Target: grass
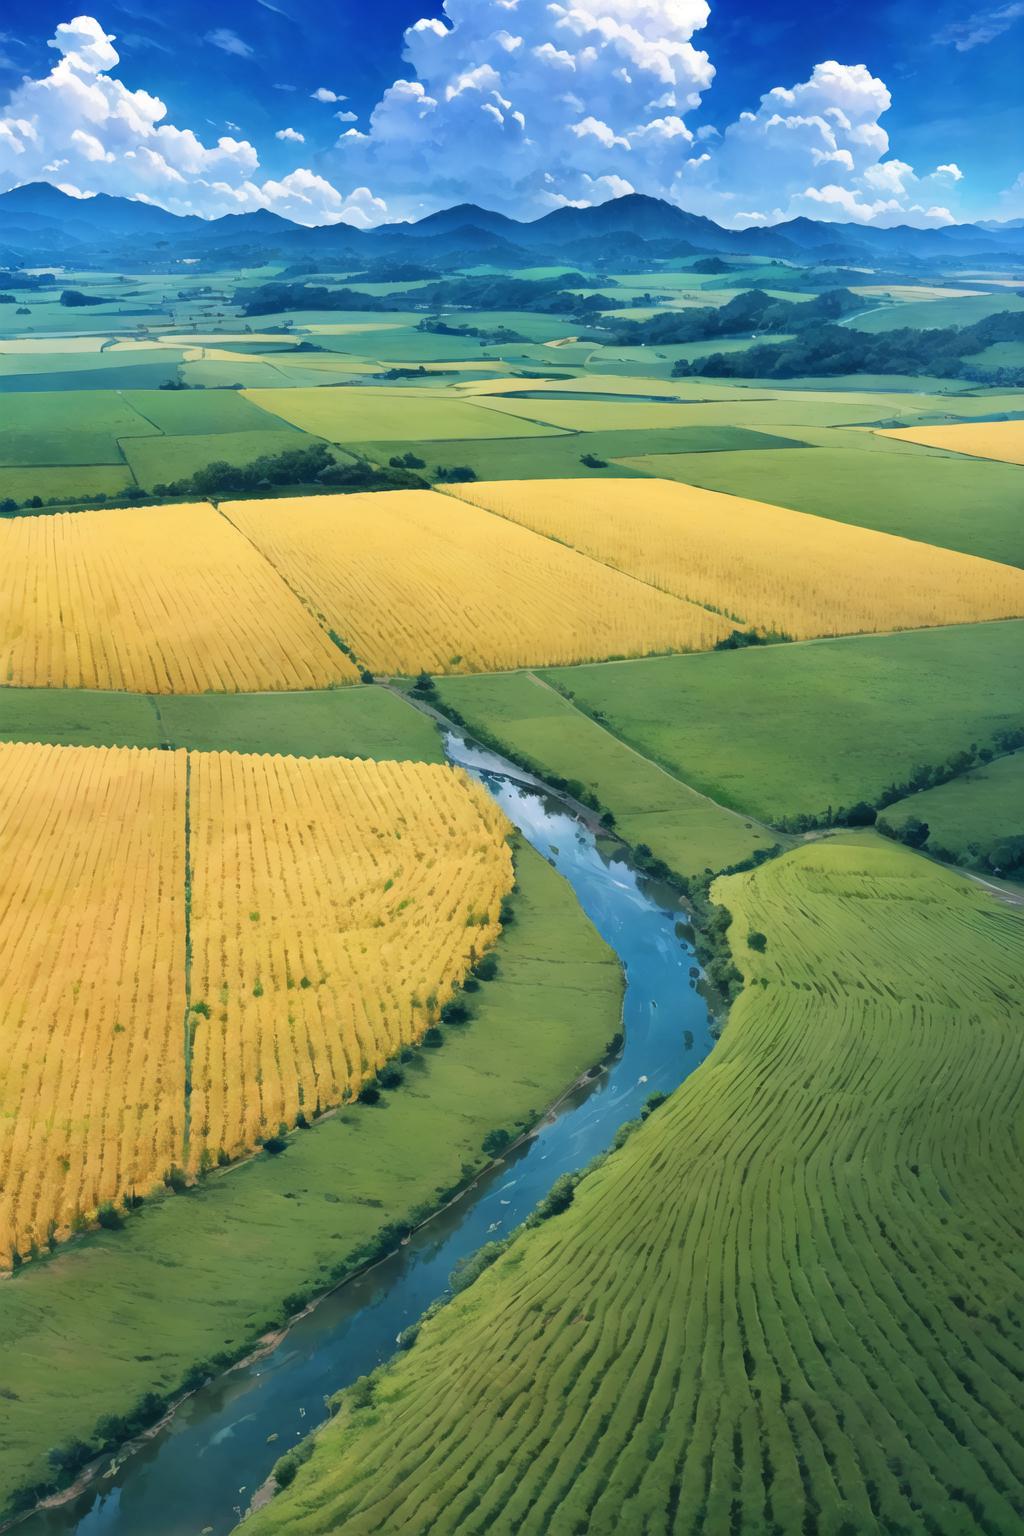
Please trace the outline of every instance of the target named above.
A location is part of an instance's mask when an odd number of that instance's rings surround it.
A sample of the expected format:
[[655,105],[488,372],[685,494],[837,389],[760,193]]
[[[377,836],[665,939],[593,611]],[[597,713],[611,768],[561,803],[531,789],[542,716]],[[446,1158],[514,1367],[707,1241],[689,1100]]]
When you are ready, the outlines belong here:
[[979,294],[964,297],[887,305],[855,316],[846,323],[856,329],[877,333],[908,327],[923,329],[970,326],[994,314],[1021,311],[1024,307],[1024,300],[1013,293]]
[[481,734],[514,757],[530,762],[542,776],[576,780],[615,816],[616,830],[632,845],[644,843],[671,868],[689,876],[720,869],[748,858],[756,849],[770,846],[776,839],[733,812],[725,810],[623,744],[529,672],[442,680],[439,686],[441,705],[455,707],[471,732]]
[[709,389],[707,404],[698,400],[643,402],[560,399],[554,391],[546,391],[543,399],[522,400],[496,394],[479,395],[480,406],[498,416],[529,418],[566,431],[595,432],[705,426],[742,426],[783,425],[796,437],[803,424],[825,426],[874,421],[880,415],[878,402],[864,397],[830,398],[825,394],[813,399],[798,393],[767,398],[751,391],[748,397],[715,397]]
[[214,461],[224,461],[234,465],[245,465],[264,455],[270,456],[311,446],[316,440],[294,430],[253,430],[191,436],[162,436],[127,440],[124,445],[125,456],[139,484],[145,488],[187,477]]
[[[427,462],[422,474],[430,479],[438,464],[469,466],[480,480],[564,478],[586,477],[631,478],[647,472],[638,459],[621,462],[626,456],[665,453],[683,455],[755,449],[773,450],[798,446],[783,438],[741,428],[714,426],[554,435],[531,439],[526,448],[519,438],[471,439],[422,444],[411,438],[407,441],[371,441],[349,445],[377,462],[386,464],[393,453],[411,450]],[[585,454],[604,461],[601,466],[585,466],[581,461]]]
[[993,843],[1006,836],[1024,836],[1024,752],[1018,752],[975,769],[948,783],[913,795],[895,803],[884,811],[885,819],[898,827],[912,817],[925,821],[930,829],[930,845],[944,848],[968,860],[988,850]]
[[875,799],[890,782],[901,782],[920,764],[941,762],[974,741],[984,745],[998,729],[1020,725],[1024,716],[1024,675],[1020,666],[1024,621],[1012,621],[686,656],[550,670],[541,674],[615,734],[686,782],[724,804],[767,821]]
[[552,432],[555,428],[516,420],[505,420],[444,390],[392,391],[379,388],[344,388],[334,389],[309,388],[257,389],[246,392],[245,399],[261,407],[271,419],[283,420],[303,430],[335,442],[358,440],[426,441],[451,438],[530,437]]
[[442,762],[443,754],[436,729],[423,714],[387,689],[366,686],[357,688],[273,694],[151,696],[68,689],[0,688],[0,739],[97,746],[179,747],[196,750],[278,753],[299,756],[337,756]]
[[200,392],[186,391],[131,392],[125,396],[127,403],[160,432],[169,435],[199,435],[265,431],[268,425],[265,416],[239,392],[230,390]]
[[100,495],[115,496],[134,484],[131,472],[124,464],[104,465],[71,465],[16,467],[0,468],[0,499],[10,498],[20,503],[38,495],[44,502],[54,497],[66,501]]
[[[521,1234],[492,1267],[421,1327],[416,1344],[375,1375],[363,1397],[347,1393],[292,1484],[245,1524],[246,1536],[352,1536],[516,1532],[520,1534],[702,1531],[747,1536],[866,1532],[1003,1533],[1020,1528],[1022,1476],[1013,1429],[1024,1357],[1014,1249],[1024,1188],[1014,1098],[1024,1087],[1019,956],[1024,920],[963,880],[906,852],[867,841],[807,846],[714,888],[733,913],[734,948],[747,982],[716,1051],[659,1110],[578,1186],[568,1211]],[[754,929],[767,937],[763,955],[743,942]]]
[[500,978],[474,995],[474,1022],[465,1030],[447,1030],[442,1050],[417,1052],[403,1085],[380,1109],[355,1105],[292,1137],[283,1157],[258,1156],[226,1176],[211,1176],[187,1195],[147,1203],[118,1233],[97,1232],[62,1250],[56,1258],[33,1263],[6,1285],[0,1327],[4,1390],[0,1397],[0,1503],[19,1487],[46,1475],[47,1449],[74,1436],[89,1437],[99,1415],[126,1411],[147,1391],[174,1393],[189,1367],[223,1352],[235,1356],[282,1319],[287,1295],[324,1289],[358,1262],[384,1224],[437,1201],[484,1161],[480,1143],[490,1129],[526,1124],[596,1059],[619,1024],[621,984],[618,966],[579,909],[569,888],[531,849],[520,851],[516,919],[498,943]]
[[753,451],[683,455],[675,452],[624,458],[623,467],[644,474],[676,479],[709,489],[763,501],[1015,565],[1024,565],[1024,524],[1019,513],[1024,492],[1024,476],[1018,467],[929,455],[922,452],[878,452],[861,445],[877,440],[867,434],[830,432],[827,436],[843,438],[839,444],[792,449],[782,454]]

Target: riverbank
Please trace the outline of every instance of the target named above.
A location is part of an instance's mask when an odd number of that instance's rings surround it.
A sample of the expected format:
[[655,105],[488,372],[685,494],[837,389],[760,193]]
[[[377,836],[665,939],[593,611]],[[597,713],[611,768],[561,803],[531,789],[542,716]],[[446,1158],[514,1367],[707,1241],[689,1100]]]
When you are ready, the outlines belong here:
[[519,849],[515,917],[498,944],[499,977],[472,995],[473,1022],[446,1030],[442,1049],[418,1051],[401,1087],[378,1105],[353,1105],[292,1138],[283,1156],[254,1158],[230,1174],[141,1208],[122,1231],[94,1233],[5,1283],[0,1311],[0,1353],[4,1360],[0,1415],[0,1496],[10,1514],[17,1491],[42,1486],[53,1475],[48,1452],[76,1438],[91,1443],[103,1415],[129,1415],[148,1392],[159,1394],[153,1417],[161,1418],[164,1403],[239,1359],[302,1307],[373,1256],[375,1244],[387,1252],[411,1226],[489,1163],[482,1144],[490,1131],[522,1131],[592,1063],[619,1028],[622,984],[618,964],[579,910],[571,890],[530,848]]

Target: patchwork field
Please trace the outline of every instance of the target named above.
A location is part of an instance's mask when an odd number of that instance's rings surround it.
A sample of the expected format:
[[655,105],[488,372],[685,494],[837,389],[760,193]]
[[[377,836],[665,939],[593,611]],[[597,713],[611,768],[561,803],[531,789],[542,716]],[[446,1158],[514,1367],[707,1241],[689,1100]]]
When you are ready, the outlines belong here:
[[346,388],[335,390],[316,388],[258,389],[247,390],[244,397],[271,416],[329,441],[342,443],[361,440],[428,441],[445,439],[542,436],[558,430],[554,427],[528,421],[509,420],[496,422],[491,414],[449,392]]
[[776,844],[778,837],[700,794],[658,765],[645,758],[573,706],[563,696],[530,672],[499,675],[443,679],[439,691],[442,709],[454,708],[470,730],[517,760],[530,763],[543,778],[563,778],[592,793],[614,816],[616,829],[631,845],[645,844],[673,869],[687,876],[701,876],[749,858],[756,851]]
[[1024,680],[1020,663],[1024,626],[1020,621],[795,645],[781,645],[715,654],[546,671],[545,678],[622,740],[718,802],[769,821],[874,800],[890,782],[903,783],[918,765],[943,763],[972,742],[986,745],[997,731],[1024,724]]
[[886,430],[885,436],[981,458],[1001,461],[1016,465],[1024,465],[1024,420],[1010,420],[931,427],[917,427]]
[[489,1131],[533,1124],[547,1104],[601,1056],[605,1043],[619,1027],[622,989],[619,965],[582,913],[569,886],[528,845],[518,850],[515,917],[498,942],[499,977],[474,994],[471,1026],[445,1031],[444,1049],[417,1051],[385,1109],[351,1104],[290,1139],[286,1156],[250,1158],[222,1178],[214,1172],[182,1197],[147,1201],[121,1231],[93,1231],[61,1251],[60,1261],[28,1265],[5,1291],[0,1323],[4,1394],[0,1395],[0,1502],[46,1475],[48,1449],[76,1437],[93,1439],[98,1421],[135,1403],[147,1392],[177,1393],[191,1370],[223,1353],[232,1359],[289,1316],[286,1299],[326,1287],[364,1263],[387,1223],[411,1221],[489,1161],[481,1146]]
[[[552,1532],[881,1530],[1010,1531],[1017,1523],[1016,1448],[1008,1419],[1024,1354],[1019,1317],[1005,1306],[1018,1281],[1008,1242],[1023,1189],[1013,1101],[1024,1085],[1019,956],[1024,920],[961,880],[890,847],[830,844],[799,849],[753,873],[718,881],[714,893],[733,913],[737,958],[747,982],[720,1045],[661,1109],[579,1186],[568,1211],[521,1234],[491,1268],[420,1328],[417,1344],[344,1400],[292,1483],[246,1524],[254,1536],[501,1529],[539,1536]],[[767,936],[764,954],[743,943],[751,930]]]
[[0,588],[0,683],[28,686],[125,689],[161,693],[324,687],[357,680],[354,668],[257,552],[208,504],[118,509],[0,520],[0,566],[7,574]]
[[513,883],[504,819],[485,792],[458,771],[427,765],[6,744],[0,747],[3,931],[0,1120],[5,1176],[0,1215],[0,1265],[70,1234],[103,1204],[158,1188],[176,1164],[201,1172],[353,1095],[399,1047],[420,1040],[465,972],[497,938],[499,905]]
[[680,598],[705,605],[746,626],[799,639],[831,634],[886,630],[1020,616],[1024,611],[1024,572],[925,544],[914,544],[865,529],[668,481],[592,482],[561,480],[475,484],[453,487],[451,493],[565,544]]
[[741,450],[693,455],[673,448],[622,458],[621,467],[639,473],[676,480],[741,497],[766,502],[1005,563],[1024,567],[1024,520],[1019,513],[1024,495],[1024,474],[1015,466],[905,448],[906,434],[898,431],[884,437],[863,432],[805,428],[815,446],[790,448],[785,454]]
[[477,671],[606,656],[707,648],[729,631],[721,618],[473,506],[433,492],[402,492],[224,503],[222,511],[281,574],[291,589],[349,645],[360,663],[375,672],[403,673]]

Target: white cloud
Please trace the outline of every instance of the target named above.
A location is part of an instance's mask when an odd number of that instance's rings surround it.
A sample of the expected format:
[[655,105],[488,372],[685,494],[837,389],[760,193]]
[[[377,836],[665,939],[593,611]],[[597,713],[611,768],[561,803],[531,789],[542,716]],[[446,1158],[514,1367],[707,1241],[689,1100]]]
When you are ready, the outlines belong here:
[[965,174],[955,162],[939,165],[933,173],[934,176],[947,176],[955,182],[961,181]]
[[921,205],[918,178],[911,164],[889,155],[889,137],[879,120],[892,105],[888,87],[862,64],[846,65],[832,59],[816,65],[809,79],[792,87],[776,87],[764,95],[756,112],[745,112],[729,126],[709,154],[684,166],[674,191],[679,201],[726,224],[741,227],[804,215],[817,219],[888,225],[904,223],[927,226],[951,223],[954,217],[946,207]]
[[205,41],[224,52],[242,58],[251,58],[254,54],[254,49],[231,29],[222,27],[211,30],[206,34]]
[[357,121],[358,117],[356,113],[345,109],[334,114],[335,118],[340,122],[345,123],[351,123]]
[[595,186],[626,185],[651,194],[667,194],[691,148],[684,120],[713,80],[714,68],[692,41],[709,20],[708,0],[444,0],[444,17],[421,18],[406,31],[404,57],[411,67],[407,78],[394,81],[374,107],[365,132],[343,133],[331,161],[349,178],[386,186],[400,212],[422,212],[425,187],[434,207],[470,199],[522,216],[595,200]]
[[[301,167],[280,178],[260,182],[258,153],[249,141],[226,134],[208,146],[191,130],[168,123],[165,103],[144,89],[131,89],[112,74],[120,62],[113,40],[93,17],[82,17],[58,26],[50,45],[60,56],[42,79],[23,78],[0,111],[0,191],[43,177],[73,195],[85,197],[105,192],[154,203],[174,211],[213,217],[226,213],[268,208],[307,224],[347,222],[366,227],[387,217],[387,205],[361,185],[347,196],[322,175]],[[275,135],[284,143],[302,143],[302,134],[288,127]]]
[[347,99],[345,95],[336,93],[331,89],[321,86],[311,93],[311,99],[323,103],[337,103]]
[[969,14],[964,20],[951,23],[935,35],[933,41],[942,44],[952,44],[958,52],[966,52],[995,40],[1011,28],[1017,20],[1024,18],[1024,0],[1014,0],[1012,3]]
[[280,141],[297,143],[301,144],[305,142],[305,138],[302,133],[289,126],[275,132],[275,138]]

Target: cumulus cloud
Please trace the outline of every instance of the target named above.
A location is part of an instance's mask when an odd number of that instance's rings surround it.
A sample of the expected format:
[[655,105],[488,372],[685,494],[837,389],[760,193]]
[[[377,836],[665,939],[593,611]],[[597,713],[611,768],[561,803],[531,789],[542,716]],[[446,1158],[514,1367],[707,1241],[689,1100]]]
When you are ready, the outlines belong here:
[[963,179],[964,173],[954,161],[950,163],[939,165],[933,174],[935,176],[946,176],[955,182],[959,182]]
[[791,87],[776,87],[763,95],[757,112],[743,112],[707,154],[684,165],[674,189],[677,200],[728,225],[742,227],[804,215],[818,219],[884,225],[908,223],[924,227],[954,222],[946,207],[921,202],[921,181],[909,163],[889,155],[889,137],[879,120],[892,105],[888,87],[862,64],[848,65],[832,60],[817,64],[808,80]]
[[[42,177],[75,197],[105,192],[152,202],[178,213],[199,213],[207,217],[266,208],[306,224],[347,222],[363,228],[388,216],[386,204],[361,184],[346,196],[328,178],[301,167],[278,179],[259,180],[259,157],[252,143],[227,133],[208,146],[191,130],[168,123],[165,103],[144,89],[131,89],[112,74],[120,60],[113,39],[94,18],[82,16],[59,26],[49,44],[60,56],[42,79],[23,78],[0,112],[0,191]],[[302,135],[288,127],[275,136],[285,142],[302,143]]]
[[275,138],[280,141],[297,143],[301,144],[305,142],[305,138],[302,133],[289,126],[276,131]]
[[542,213],[552,206],[601,200],[609,186],[622,184],[652,194],[667,195],[692,142],[684,120],[714,79],[713,65],[693,41],[709,20],[708,0],[444,0],[444,17],[424,17],[406,30],[404,56],[411,70],[385,90],[363,130],[342,134],[332,163],[350,177],[388,187],[389,199],[407,213],[423,211],[423,189],[430,188],[431,206],[473,199],[518,215]]
[[336,93],[331,89],[321,86],[311,93],[311,99],[323,103],[337,103],[347,99],[345,95]]

